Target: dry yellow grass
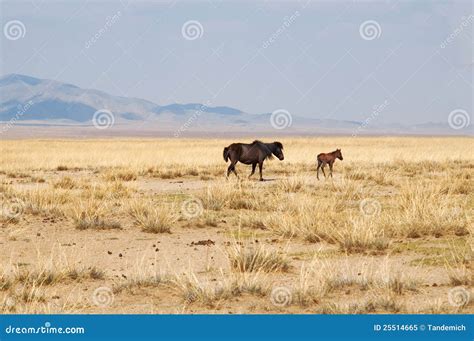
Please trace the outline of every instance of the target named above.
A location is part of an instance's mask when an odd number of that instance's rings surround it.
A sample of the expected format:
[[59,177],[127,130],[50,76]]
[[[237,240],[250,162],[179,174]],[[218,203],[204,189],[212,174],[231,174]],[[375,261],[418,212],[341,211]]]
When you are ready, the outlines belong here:
[[[269,182],[248,181],[249,167],[237,164],[240,180],[233,177],[226,181],[222,149],[234,140],[188,139],[28,140],[0,141],[0,197],[2,204],[0,219],[1,266],[0,271],[0,303],[4,312],[134,312],[130,299],[168,303],[174,308],[165,308],[156,303],[165,312],[212,312],[227,307],[232,312],[309,312],[336,313],[409,312],[468,312],[473,310],[471,300],[453,306],[447,294],[452,287],[472,287],[472,239],[474,200],[472,138],[372,137],[368,138],[325,137],[321,138],[273,138],[284,143],[285,161],[266,161],[264,173]],[[65,247],[81,247],[75,255],[81,266],[44,268],[31,255],[48,248],[60,239]],[[60,292],[68,292],[72,284],[84,289],[100,285],[99,281],[110,288],[122,305],[101,310],[82,292],[55,305],[50,304]],[[315,155],[342,148],[345,161],[335,163],[333,179],[316,181]],[[9,298],[19,302],[14,310],[7,302]],[[377,268],[385,263],[394,263],[391,267]]]
[[[109,168],[117,167],[135,171],[160,170],[185,170],[199,172],[202,167],[217,166],[223,169],[222,149],[229,144],[238,140],[246,143],[247,138],[227,139],[148,139],[64,140],[1,140],[1,153],[0,158],[1,170],[15,174],[25,173],[35,169],[52,170],[60,169]],[[353,169],[359,169],[365,172],[374,172],[370,168],[371,164],[388,163],[387,167],[403,168],[403,166],[408,165],[404,172],[416,171],[417,166],[422,170],[430,167],[432,171],[442,171],[437,166],[436,162],[459,162],[472,160],[473,138],[464,137],[443,138],[395,137],[356,137],[286,138],[280,137],[264,139],[269,141],[278,140],[284,144],[285,159],[283,167],[303,162],[305,170],[309,166],[313,169],[318,152],[327,152],[341,147],[345,160],[340,164],[336,163],[335,173],[340,172],[341,165],[351,165]],[[219,174],[225,174],[222,169]]]

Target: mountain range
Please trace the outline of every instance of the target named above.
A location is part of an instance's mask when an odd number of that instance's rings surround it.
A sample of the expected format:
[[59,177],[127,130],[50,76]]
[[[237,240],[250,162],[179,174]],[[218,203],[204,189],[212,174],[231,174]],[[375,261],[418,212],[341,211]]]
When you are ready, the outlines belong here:
[[[42,79],[20,74],[10,74],[0,78],[0,127],[7,124],[11,130],[24,128],[34,132],[34,127],[41,128],[61,129],[64,135],[75,135],[79,130],[81,135],[86,135],[90,132],[95,134],[112,135],[149,135],[174,136],[203,135],[216,136],[227,134],[282,134],[305,135],[328,134],[428,134],[467,134],[466,129],[458,130],[451,129],[447,123],[429,123],[409,126],[397,125],[376,125],[371,122],[370,127],[364,127],[363,122],[326,119],[316,119],[301,117],[282,111],[274,113],[250,114],[235,108],[196,103],[160,105],[143,99],[117,96],[98,90],[81,88],[74,85],[52,80]],[[94,129],[94,121],[100,113],[113,116],[110,129]]]

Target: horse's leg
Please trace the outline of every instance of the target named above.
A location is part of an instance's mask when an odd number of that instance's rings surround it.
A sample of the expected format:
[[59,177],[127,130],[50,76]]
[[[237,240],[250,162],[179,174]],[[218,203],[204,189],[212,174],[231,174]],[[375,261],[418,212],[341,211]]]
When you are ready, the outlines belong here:
[[318,160],[317,171],[317,178],[319,181],[319,171],[321,166],[321,162],[319,161]]
[[232,163],[232,170],[236,177],[239,178],[239,177],[236,171],[235,166],[238,161],[234,162],[236,163]]
[[325,171],[324,169],[326,164],[324,163],[323,162],[321,169],[326,180],[326,176]]
[[238,178],[237,172],[236,174],[235,166],[238,161],[231,158],[231,162],[228,168],[227,173],[227,179],[231,172],[233,172]]
[[257,163],[253,163],[252,165],[252,169],[251,174],[247,177],[250,178],[255,172],[255,171]]
[[259,162],[259,169],[260,177],[260,181],[264,181],[263,179],[262,172],[263,164],[263,160]]
[[330,174],[331,178],[333,178],[333,164],[331,161],[329,164]]

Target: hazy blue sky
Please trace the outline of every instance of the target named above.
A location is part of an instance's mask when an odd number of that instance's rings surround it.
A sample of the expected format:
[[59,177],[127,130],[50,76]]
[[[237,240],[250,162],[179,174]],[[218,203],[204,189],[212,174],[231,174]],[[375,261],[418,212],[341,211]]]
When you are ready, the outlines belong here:
[[[472,1],[335,1],[319,2],[295,1],[233,2],[216,0],[159,2],[147,1],[31,1],[1,1],[1,17],[2,29],[10,20],[19,20],[25,27],[25,37],[17,40],[6,39],[5,32],[1,37],[1,74],[18,73],[67,82],[86,88],[94,88],[118,95],[143,98],[161,104],[197,102],[231,106],[252,113],[270,112],[277,109],[285,109],[293,114],[310,117],[361,120],[370,116],[375,107],[389,101],[378,118],[381,122],[416,123],[430,121],[445,122],[453,109],[464,109],[472,115],[473,33]],[[191,20],[198,21],[203,28],[196,40],[188,40],[182,33],[183,24]],[[360,30],[362,22],[370,21],[366,32]]]

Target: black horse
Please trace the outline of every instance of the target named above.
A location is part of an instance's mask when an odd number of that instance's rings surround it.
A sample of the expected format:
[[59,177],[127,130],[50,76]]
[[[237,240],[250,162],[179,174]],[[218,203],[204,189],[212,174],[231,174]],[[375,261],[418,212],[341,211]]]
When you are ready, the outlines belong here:
[[283,150],[283,146],[280,142],[266,143],[256,140],[250,144],[238,143],[234,143],[223,149],[223,156],[226,163],[230,158],[231,162],[228,168],[227,173],[227,178],[232,171],[238,178],[235,168],[236,163],[240,161],[240,162],[248,165],[252,165],[252,171],[249,178],[255,173],[255,169],[257,164],[259,165],[260,181],[263,181],[262,172],[263,163],[266,158],[271,159],[275,155],[280,160],[284,160]]

